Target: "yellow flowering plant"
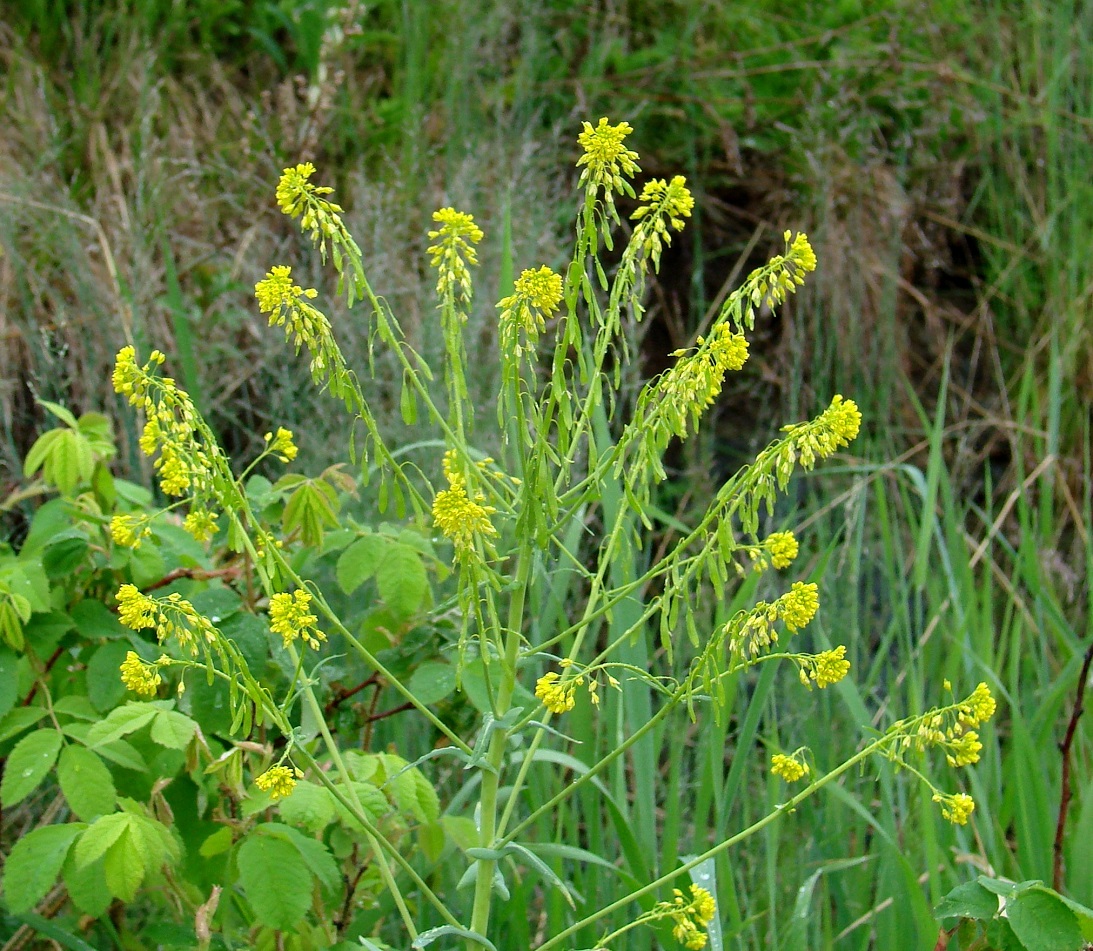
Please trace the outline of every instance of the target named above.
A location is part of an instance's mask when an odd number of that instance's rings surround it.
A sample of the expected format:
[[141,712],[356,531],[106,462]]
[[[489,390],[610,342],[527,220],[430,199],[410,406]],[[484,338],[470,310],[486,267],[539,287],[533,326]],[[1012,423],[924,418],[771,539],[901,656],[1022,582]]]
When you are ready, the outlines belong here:
[[[429,234],[445,359],[443,399],[431,384],[435,376],[366,276],[360,250],[310,163],[285,170],[275,196],[332,265],[347,303],[365,302],[377,340],[388,348],[401,374],[403,418],[424,425],[444,448],[430,463],[411,463],[387,444],[357,375],[347,367],[315,289],[294,285],[290,266],[277,263],[256,286],[257,307],[309,358],[312,377],[355,416],[350,454],[364,484],[374,476],[376,505],[413,521],[451,551],[452,593],[436,609],[455,630],[445,661],[468,696],[477,682],[482,719],[470,734],[458,732],[417,680],[388,665],[373,639],[349,627],[291,547],[322,546],[333,482],[295,478],[301,532],[277,539],[188,396],[159,371],[164,357],[155,350],[143,365],[131,346],[119,352],[114,387],[146,416],[141,447],[152,456],[163,493],[189,502],[186,528],[199,539],[222,526],[268,606],[269,627],[293,676],[288,694],[275,696],[231,639],[177,592],[159,598],[126,584],[115,595],[121,622],[187,654],[150,663],[130,651],[120,666],[124,684],[141,698],[154,697],[171,667],[200,667],[229,686],[235,733],[263,724],[284,737],[283,753],[254,778],[255,787],[283,808],[320,786],[358,831],[391,915],[375,927],[418,948],[447,935],[474,947],[497,948],[493,911],[517,865],[532,869],[574,908],[567,925],[539,939],[539,949],[568,948],[612,921],[595,946],[604,948],[639,925],[661,930],[683,948],[704,948],[718,917],[717,891],[685,880],[689,873],[754,835],[872,755],[922,777],[946,820],[966,824],[975,805],[968,796],[937,787],[918,758],[937,748],[952,767],[974,764],[981,748],[976,728],[995,712],[985,683],[969,697],[896,722],[840,764],[817,764],[807,749],[772,753],[769,782],[807,783],[749,826],[596,908],[576,901],[558,862],[543,861],[532,838],[548,818],[597,785],[604,771],[675,717],[726,719],[729,687],[761,664],[795,666],[803,688],[834,688],[851,672],[845,644],[814,652],[797,647],[821,606],[816,582],[778,579],[799,557],[797,537],[764,526],[795,471],[811,469],[854,441],[863,420],[854,401],[837,394],[814,419],[791,424],[749,464],[727,480],[655,558],[641,557],[654,522],[654,493],[667,476],[664,455],[672,441],[692,439],[721,395],[727,375],[742,370],[757,316],[785,303],[819,265],[805,234],[786,230],[779,251],[729,295],[702,336],[671,354],[671,365],[631,397],[622,382],[630,332],[644,314],[644,284],[695,208],[683,177],[633,184],[640,157],[624,143],[632,127],[604,119],[580,132],[580,202],[573,258],[562,267],[528,267],[498,304],[498,433],[490,440],[468,394],[465,326],[482,232],[471,214],[448,207],[435,213]],[[454,758],[472,778],[457,797],[467,819],[457,846],[468,863],[460,891],[438,892],[426,869],[408,860],[398,829],[381,828],[365,781],[378,773],[398,790],[427,759]],[[430,732],[436,747],[416,763],[373,760],[362,777],[359,755],[336,742],[327,720],[330,707],[309,659],[329,649],[360,660]],[[543,801],[528,803],[529,779],[536,764],[567,761],[566,717],[596,717],[613,694],[642,697],[649,717]],[[724,595],[732,580],[760,577],[776,593],[711,624],[702,600]],[[148,534],[142,517],[121,515],[109,527],[115,542],[135,549]],[[599,250],[613,248],[622,202],[633,202],[629,236],[610,270]],[[287,463],[297,455],[291,432],[280,429],[265,436],[265,454]],[[659,636],[658,670],[636,662],[629,647],[651,630]],[[355,572],[370,548],[352,546],[339,561],[340,583]],[[451,825],[421,828],[444,843]]]

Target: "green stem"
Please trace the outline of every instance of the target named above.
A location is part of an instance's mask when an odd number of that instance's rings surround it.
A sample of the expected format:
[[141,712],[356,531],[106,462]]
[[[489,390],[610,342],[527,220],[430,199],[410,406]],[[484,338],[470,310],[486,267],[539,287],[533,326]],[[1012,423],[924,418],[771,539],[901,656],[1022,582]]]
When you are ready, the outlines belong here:
[[[505,652],[501,670],[501,681],[497,695],[496,717],[501,718],[508,712],[515,687],[526,591],[531,571],[531,546],[529,538],[520,546],[505,635]],[[483,769],[479,808],[480,842],[483,848],[491,848],[496,834],[497,796],[509,731],[495,727],[487,754],[487,768]],[[477,868],[471,930],[484,936],[488,929],[496,859],[479,859]]]

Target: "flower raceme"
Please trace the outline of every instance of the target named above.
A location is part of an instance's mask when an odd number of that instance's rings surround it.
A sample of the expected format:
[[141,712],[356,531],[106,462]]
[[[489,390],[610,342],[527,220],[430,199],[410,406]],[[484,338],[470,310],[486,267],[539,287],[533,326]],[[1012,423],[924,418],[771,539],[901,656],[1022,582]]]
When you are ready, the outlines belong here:
[[472,297],[472,283],[468,265],[477,265],[477,254],[474,246],[482,240],[483,232],[475,223],[472,215],[457,211],[453,208],[447,207],[433,213],[433,219],[440,224],[438,229],[429,231],[428,236],[436,242],[426,250],[431,256],[431,264],[438,272],[437,294],[443,301],[450,295],[454,298],[457,288],[462,303],[468,306]]
[[474,556],[477,542],[486,540],[498,534],[488,517],[496,511],[494,507],[482,504],[485,498],[477,494],[474,501],[468,496],[466,477],[458,471],[456,453],[451,450],[445,454],[443,466],[449,488],[436,493],[432,508],[433,519],[436,526],[453,544],[457,560],[465,560]]
[[320,642],[326,640],[326,635],[316,627],[318,618],[310,612],[312,597],[311,593],[304,589],[298,589],[292,593],[277,593],[271,596],[269,606],[270,627],[273,632],[282,636],[284,646],[288,647],[296,638],[302,638],[312,649],[319,650]]
[[[545,265],[536,270],[526,268],[515,282],[513,294],[502,299],[497,306],[501,312],[499,318],[502,352],[520,354],[534,349],[535,342],[545,329],[545,319],[553,314],[561,303],[563,292],[561,276]],[[526,342],[521,344],[521,332]]]

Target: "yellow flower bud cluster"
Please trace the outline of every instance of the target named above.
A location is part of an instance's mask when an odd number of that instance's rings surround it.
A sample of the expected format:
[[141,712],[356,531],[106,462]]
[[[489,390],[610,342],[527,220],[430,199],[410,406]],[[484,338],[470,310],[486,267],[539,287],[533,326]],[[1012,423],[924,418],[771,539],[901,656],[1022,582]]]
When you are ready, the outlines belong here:
[[146,699],[150,699],[156,696],[158,686],[163,682],[157,665],[144,663],[135,651],[128,651],[124,660],[120,666],[121,678],[124,685],[139,696]]
[[761,571],[771,566],[780,570],[788,568],[798,556],[799,546],[796,538],[793,532],[774,532],[766,538],[758,549],[752,549],[750,553],[754,563],[754,570]]
[[284,169],[276,190],[277,201],[281,212],[292,218],[301,217],[300,225],[303,232],[311,232],[311,241],[318,243],[325,261],[326,241],[331,238],[350,239],[340,215],[344,210],[341,206],[322,197],[332,193],[333,188],[313,184],[309,180],[316,168],[309,162]]
[[158,599],[142,593],[133,584],[123,584],[116,594],[119,618],[122,624],[133,630],[154,629],[160,643],[172,636],[192,655],[197,654],[199,643],[214,644],[218,637],[218,631],[208,619],[198,613],[191,603],[175,592]]
[[770,769],[771,773],[783,779],[787,782],[795,782],[808,775],[810,768],[803,758],[803,750],[799,750],[791,755],[787,755],[779,753],[772,756]]
[[286,463],[295,459],[298,453],[298,447],[294,444],[292,431],[280,426],[275,435],[270,433],[264,434],[264,440],[267,444],[268,451],[278,456],[281,461]]
[[143,514],[119,514],[112,517],[109,528],[110,534],[115,544],[135,550],[139,549],[143,540],[151,535],[151,517]]
[[276,801],[290,795],[294,789],[297,779],[303,775],[300,771],[281,765],[276,765],[266,771],[255,779],[255,784],[258,789],[270,793],[271,800]]
[[[201,531],[209,538],[215,529],[215,515],[210,510],[210,504],[216,500],[216,472],[227,470],[227,464],[217,446],[212,441],[189,396],[168,377],[158,377],[152,371],[166,360],[162,352],[154,350],[144,366],[137,365],[134,347],[126,346],[118,352],[113,373],[113,387],[132,404],[144,410],[146,421],[139,443],[143,452],[150,456],[160,453],[154,464],[164,494],[175,496],[190,495],[193,518],[187,520],[185,527],[201,540]],[[138,516],[118,515],[111,521],[110,532],[116,543],[136,548],[150,532],[146,524]]]
[[[504,352],[518,354],[534,349],[535,342],[545,329],[545,319],[557,310],[562,299],[563,291],[561,276],[545,265],[536,270],[526,268],[515,282],[513,295],[504,298],[496,305],[502,310],[499,318],[501,346]],[[521,330],[527,342],[523,344],[520,339]]]
[[276,593],[270,599],[269,609],[270,627],[273,632],[281,635],[285,647],[289,646],[297,637],[301,638],[313,649],[319,649],[320,642],[326,640],[326,635],[316,627],[318,617],[310,612],[312,597],[311,592],[301,588],[291,593]]
[[849,661],[845,659],[846,646],[840,645],[833,649],[811,656],[801,658],[800,680],[806,686],[811,686],[812,681],[822,689],[840,682],[849,672],[851,666]]
[[650,399],[656,406],[653,430],[656,443],[663,448],[671,435],[686,438],[690,427],[696,429],[702,416],[720,394],[726,373],[741,369],[748,357],[748,344],[745,336],[733,332],[726,322],[715,326],[709,339],[698,337],[696,349],[674,351],[672,355],[679,358],[676,364],[662,376],[650,392]]
[[588,121],[582,122],[583,130],[578,136],[578,141],[584,151],[577,163],[578,167],[584,166],[578,183],[593,194],[600,188],[604,189],[606,204],[613,206],[612,197],[614,193],[622,193],[628,191],[628,180],[641,170],[637,163],[638,154],[624,146],[624,139],[634,130],[625,120],[614,126],[610,125],[607,117],[602,117],[594,128]]
[[708,941],[707,928],[716,915],[716,903],[711,893],[700,885],[691,884],[689,901],[680,889],[673,889],[673,899],[669,902],[661,902],[654,907],[652,915],[658,918],[670,918],[673,922],[673,937],[687,949],[700,949],[705,947]]
[[975,809],[975,803],[971,796],[963,793],[947,794],[935,791],[932,800],[941,804],[942,817],[954,824],[965,825]]
[[450,449],[444,457],[444,472],[450,488],[436,493],[432,508],[434,524],[453,544],[457,561],[473,556],[476,551],[476,541],[498,535],[489,517],[497,511],[494,507],[482,504],[485,497],[478,493],[473,501],[467,493],[466,477],[458,471],[456,453]]
[[579,677],[560,682],[560,674],[555,671],[550,671],[538,679],[535,690],[535,695],[551,713],[560,714],[570,711],[575,705],[575,698],[576,688],[583,684],[583,678]]
[[731,651],[756,655],[777,643],[779,636],[774,626],[780,620],[792,634],[805,626],[814,618],[819,606],[818,588],[815,583],[794,582],[792,589],[772,603],[760,601],[741,619],[738,615],[724,625]]
[[433,213],[433,220],[440,224],[439,229],[428,231],[428,236],[436,242],[426,250],[432,256],[431,264],[438,272],[437,294],[444,301],[450,294],[454,299],[457,289],[462,303],[468,305],[472,298],[472,282],[468,265],[477,265],[477,255],[474,247],[483,237],[483,232],[475,223],[472,215],[447,207]]
[[671,243],[670,228],[680,232],[685,226],[683,218],[690,217],[694,206],[694,200],[686,186],[684,176],[674,176],[670,182],[655,178],[645,184],[639,199],[643,204],[634,211],[630,218],[640,222],[635,231],[633,243],[640,248],[643,255],[653,262],[654,270],[658,271],[663,248]]

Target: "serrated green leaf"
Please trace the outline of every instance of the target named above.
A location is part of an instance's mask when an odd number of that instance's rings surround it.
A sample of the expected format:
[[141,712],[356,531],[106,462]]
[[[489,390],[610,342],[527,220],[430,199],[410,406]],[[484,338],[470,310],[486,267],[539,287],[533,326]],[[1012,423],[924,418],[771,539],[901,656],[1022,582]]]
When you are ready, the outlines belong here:
[[[374,824],[378,819],[390,811],[390,804],[382,792],[374,785],[364,782],[353,782],[352,787],[361,805]],[[363,828],[361,824],[348,809],[339,800],[333,799],[334,807],[341,823],[348,828],[358,829]],[[339,788],[343,788],[342,784],[338,784]]]
[[120,674],[120,666],[132,648],[130,644],[120,641],[111,641],[98,648],[91,656],[88,662],[86,677],[88,699],[99,713],[104,714],[112,710],[125,699],[127,691]]
[[347,594],[351,594],[366,580],[374,574],[384,551],[390,543],[380,535],[366,534],[347,547],[339,557],[337,564],[337,581],[342,590]]
[[82,746],[69,745],[62,751],[57,764],[58,781],[71,809],[81,820],[88,822],[112,812],[116,803],[116,791],[111,773],[96,753]]
[[116,615],[112,612],[100,601],[88,598],[78,602],[70,609],[69,614],[81,637],[86,640],[115,639],[127,638],[128,630],[121,624]]
[[128,813],[120,812],[101,817],[86,829],[77,844],[74,852],[76,861],[81,868],[101,858],[106,852],[136,821],[136,817]]
[[199,848],[199,854],[206,859],[222,853],[231,848],[233,844],[233,838],[232,829],[228,826],[223,826],[204,840]]
[[188,716],[173,710],[162,710],[157,714],[152,723],[150,734],[153,741],[168,748],[181,750],[185,749],[196,732],[197,726],[196,722]]
[[335,507],[337,497],[333,488],[324,481],[317,479],[304,482],[295,490],[287,501],[282,519],[283,530],[287,536],[298,529],[305,545],[318,547],[321,543],[324,527],[337,527],[337,518]]
[[406,545],[398,543],[389,546],[376,567],[376,579],[379,593],[391,611],[404,618],[409,618],[421,609],[428,590],[427,574],[420,554]]
[[82,822],[41,827],[32,831],[18,840],[6,860],[4,870],[4,896],[8,909],[15,913],[29,912],[50,889],[61,870],[73,840],[85,827]]
[[89,548],[89,537],[84,531],[77,529],[69,529],[53,537],[42,551],[42,562],[47,575],[52,579],[61,578],[75,570],[84,559]]
[[1034,888],[1022,893],[1007,903],[1006,912],[1010,924],[1015,934],[1029,951],[1079,951],[1085,944],[1076,916],[1058,897],[1046,888]]
[[104,876],[107,886],[115,897],[124,902],[132,901],[146,874],[146,847],[137,823],[133,822],[109,847],[103,857]]
[[62,878],[73,904],[82,912],[94,918],[100,917],[108,910],[114,898],[105,884],[104,864],[101,858],[81,868],[75,860],[75,849],[70,849],[62,871]]
[[138,730],[154,719],[161,709],[149,703],[139,702],[130,702],[112,711],[105,720],[93,725],[88,734],[88,745],[97,747],[108,744]]
[[281,838],[291,843],[297,850],[312,873],[326,891],[332,894],[341,887],[341,879],[337,866],[326,847],[323,843],[302,833],[296,829],[281,823],[265,823],[255,827],[264,834]]
[[989,920],[997,914],[999,907],[998,897],[976,881],[964,883],[951,890],[935,907],[934,914],[938,919],[953,917]]
[[0,743],[7,740],[33,725],[47,715],[47,711],[43,707],[18,707],[10,711],[0,722]]
[[8,756],[0,789],[0,800],[6,808],[21,801],[39,785],[53,766],[62,745],[63,737],[59,731],[52,729],[36,730],[19,741]]
[[289,930],[303,919],[311,902],[312,888],[312,876],[300,853],[292,843],[282,838],[262,834],[255,830],[242,842],[237,853],[239,881],[259,923],[280,930]]
[[305,781],[298,781],[290,795],[279,802],[278,806],[281,817],[290,824],[302,827],[312,834],[319,834],[336,816],[335,803],[329,791],[324,787]]

